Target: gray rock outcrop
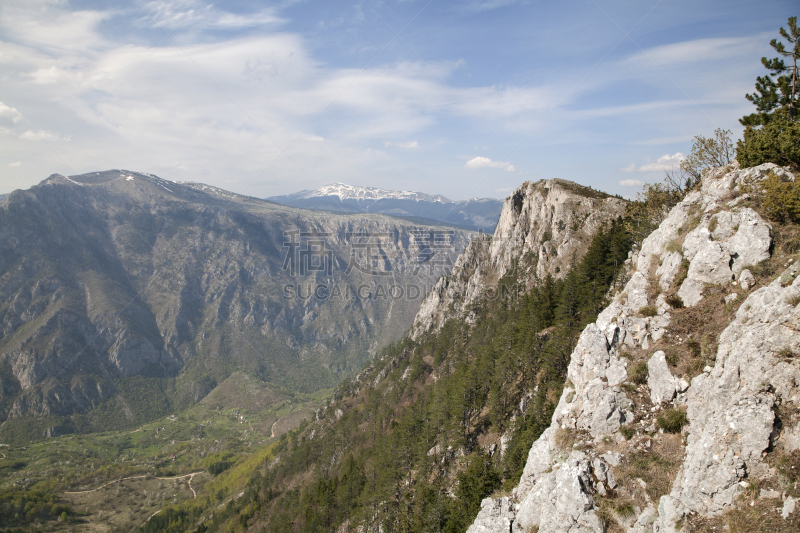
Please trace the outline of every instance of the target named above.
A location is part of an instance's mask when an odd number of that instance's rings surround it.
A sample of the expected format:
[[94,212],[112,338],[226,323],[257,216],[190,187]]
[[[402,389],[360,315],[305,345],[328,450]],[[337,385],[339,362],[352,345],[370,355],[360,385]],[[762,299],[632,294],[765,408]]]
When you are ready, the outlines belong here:
[[[663,350],[648,356],[647,403],[644,418],[666,406],[683,406],[689,421],[684,430],[686,445],[682,463],[667,495],[636,509],[633,517],[619,520],[630,533],[673,533],[688,516],[717,516],[733,507],[747,483],[775,476],[763,456],[776,445],[788,451],[800,449],[800,422],[778,430],[775,411],[779,405],[800,407],[800,346],[800,266],[791,265],[768,284],[751,292],[757,281],[748,267],[769,258],[773,228],[753,209],[742,205],[744,186],[756,186],[771,173],[794,181],[789,171],[767,164],[748,169],[726,168],[705,173],[700,189],[687,194],[629,260],[630,278],[624,290],[618,292],[596,321],[584,329],[572,354],[568,370],[568,380],[549,427],[531,447],[520,482],[510,498],[514,508],[513,532],[522,532],[538,527],[538,532],[604,532],[606,527],[597,512],[600,500],[616,480],[613,469],[620,464],[620,453],[603,453],[611,443],[632,447],[643,441],[625,441],[618,432],[642,407],[636,405],[623,385],[630,370],[623,350],[645,350],[670,329],[672,309],[663,292],[677,293],[688,307],[698,305],[705,297],[704,289],[710,284],[720,285],[744,299],[732,320],[720,333],[715,364],[689,382],[672,375]],[[582,436],[582,451],[564,450],[559,436],[565,433]],[[477,518],[486,532],[507,531],[503,525],[491,530],[488,501]],[[639,311],[648,305],[657,308],[656,316],[640,316]],[[783,504],[784,518],[794,511],[791,496]],[[649,294],[661,292],[654,300]]]
[[424,300],[414,320],[410,336],[417,339],[426,331],[437,331],[449,318],[464,317],[469,320],[467,311],[472,303],[484,298],[502,297],[503,287],[498,287],[498,281],[516,268],[515,277],[528,287],[550,275],[557,279],[565,276],[573,260],[579,260],[586,251],[594,236],[604,225],[624,213],[626,201],[565,180],[552,179],[523,183],[505,202],[493,237],[472,242],[456,261],[451,275],[440,278]]
[[665,358],[665,353],[662,351],[656,351],[647,363],[648,373],[647,384],[650,390],[650,397],[653,404],[659,404],[671,401],[680,387],[679,380],[671,374]]

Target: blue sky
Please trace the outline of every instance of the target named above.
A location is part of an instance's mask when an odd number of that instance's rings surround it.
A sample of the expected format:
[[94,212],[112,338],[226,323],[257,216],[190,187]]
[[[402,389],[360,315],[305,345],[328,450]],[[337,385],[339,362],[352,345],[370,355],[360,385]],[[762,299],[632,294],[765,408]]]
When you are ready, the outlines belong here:
[[737,119],[753,109],[744,97],[763,70],[758,59],[772,53],[768,43],[798,10],[794,1],[531,1],[500,0],[282,1],[127,0],[117,1],[4,0],[0,5],[0,194],[34,185],[52,173],[72,174],[115,168],[149,172],[174,181],[198,181],[259,197],[290,193],[334,182],[440,194],[456,200],[472,197],[505,197],[522,181],[559,177],[630,197],[689,152],[693,135],[711,135],[718,126],[742,135]]

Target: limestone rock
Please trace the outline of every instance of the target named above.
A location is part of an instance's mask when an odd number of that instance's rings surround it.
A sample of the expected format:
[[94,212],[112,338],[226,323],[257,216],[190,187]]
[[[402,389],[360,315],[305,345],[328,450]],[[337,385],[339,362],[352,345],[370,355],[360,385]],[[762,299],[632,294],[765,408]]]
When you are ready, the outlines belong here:
[[800,347],[800,311],[787,302],[800,293],[800,283],[795,279],[791,285],[783,287],[780,278],[754,292],[740,305],[733,321],[721,334],[714,369],[694,378],[688,393],[688,441],[685,460],[669,495],[660,501],[659,524],[663,531],[672,531],[676,521],[689,512],[711,515],[717,515],[732,507],[741,489],[739,482],[745,477],[757,479],[766,475],[769,467],[762,461],[762,453],[769,447],[773,435],[775,414],[773,409],[778,399],[796,399],[800,393],[800,362],[779,357],[782,349]]
[[521,503],[513,530],[520,533],[538,525],[540,533],[602,533],[605,529],[604,524],[594,511],[594,501],[591,494],[594,489],[590,462],[582,452],[573,451],[567,459],[551,472],[543,475]]
[[[658,316],[638,318],[638,310],[647,305],[651,279],[663,291],[677,290],[686,305],[697,305],[707,284],[731,285],[734,279],[744,291],[751,290],[756,281],[747,267],[769,257],[771,227],[752,210],[724,198],[765,179],[771,171],[793,179],[786,171],[770,163],[747,170],[734,165],[705,173],[700,190],[691,191],[643,242],[640,251],[631,257],[628,284],[581,334],[568,365],[568,380],[549,427],[532,446],[521,480],[512,497],[519,504],[511,531],[520,533],[537,526],[540,532],[601,531],[604,527],[594,510],[594,497],[616,486],[611,467],[622,465],[622,456],[616,452],[596,453],[621,426],[632,419],[634,406],[619,383],[627,364],[620,351],[626,348],[646,349],[650,342],[663,338],[671,323],[670,309],[662,292],[656,301]],[[779,401],[797,403],[800,398],[800,358],[788,357],[785,353],[800,353],[800,306],[791,306],[800,296],[800,266],[788,270],[767,286],[741,296],[745,299],[719,338],[715,364],[689,381],[671,375],[663,350],[655,352],[648,361],[648,385],[652,402],[658,404],[672,400],[688,409],[686,455],[668,495],[642,509],[636,508],[636,516],[624,525],[630,533],[675,533],[676,524],[691,512],[704,516],[719,515],[732,507],[741,491],[743,478],[757,480],[769,475],[769,467],[761,458],[772,443],[790,450],[800,448],[800,423],[776,433],[774,408]],[[585,452],[572,451],[567,460],[554,441],[558,431],[588,432],[595,440]],[[686,280],[677,288],[674,281],[684,262],[689,262]],[[696,224],[680,245],[679,238],[690,223]],[[641,423],[655,429],[649,412]],[[793,510],[794,501],[785,505],[785,517]]]
[[425,298],[414,320],[410,336],[417,339],[426,331],[436,331],[451,317],[468,317],[468,310],[472,304],[482,298],[503,297],[502,292],[498,293],[497,281],[516,267],[525,269],[515,274],[529,286],[550,275],[556,278],[564,278],[574,258],[580,259],[586,251],[594,236],[605,224],[623,214],[626,202],[571,182],[559,179],[523,183],[505,202],[493,237],[473,241],[456,261],[451,274],[440,279]]
[[678,272],[684,256],[679,252],[667,252],[662,258],[662,263],[656,271],[656,275],[659,279],[659,283],[662,290],[666,290],[671,286],[674,279]]
[[499,499],[485,498],[481,503],[481,510],[472,525],[468,528],[467,533],[509,533],[516,518],[516,506],[507,496]]
[[633,526],[627,530],[631,533],[653,533],[653,525],[658,517],[657,511],[652,507],[647,507],[640,513]]
[[779,491],[772,490],[768,489],[760,489],[759,494],[759,498],[766,499],[775,499],[780,498],[781,494]]
[[748,290],[750,287],[754,286],[756,282],[755,278],[749,269],[744,269],[740,274],[738,280],[739,284],[744,290]]
[[665,353],[662,351],[656,351],[647,362],[648,372],[647,384],[650,389],[650,397],[652,402],[657,405],[662,403],[671,401],[674,398],[679,386],[678,380],[671,373],[665,359]]
[[796,504],[796,500],[790,496],[785,500],[782,510],[781,515],[783,519],[788,519],[791,514],[795,511]]

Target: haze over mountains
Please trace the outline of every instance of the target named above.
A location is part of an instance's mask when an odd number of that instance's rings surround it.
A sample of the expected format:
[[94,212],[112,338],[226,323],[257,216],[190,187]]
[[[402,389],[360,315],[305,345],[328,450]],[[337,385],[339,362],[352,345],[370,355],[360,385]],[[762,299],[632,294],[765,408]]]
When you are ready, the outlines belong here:
[[268,197],[268,200],[284,205],[308,209],[347,213],[368,212],[404,217],[430,224],[445,224],[492,233],[497,223],[503,204],[501,200],[486,198],[475,198],[455,202],[443,196],[409,191],[395,191],[377,188],[352,186],[341,183],[335,183],[312,190],[305,190],[288,195]]
[[[237,369],[276,385],[307,392],[327,388],[359,370],[373,352],[405,333],[430,285],[446,271],[471,238],[467,232],[451,228],[424,227],[378,214],[345,215],[302,211],[196,183],[174,183],[149,174],[114,170],[68,177],[55,174],[29,190],[12,192],[0,205],[0,420],[24,417],[67,417],[79,412],[117,413],[117,426],[196,402]],[[120,395],[134,377],[147,393],[132,395],[150,404],[134,405]]]

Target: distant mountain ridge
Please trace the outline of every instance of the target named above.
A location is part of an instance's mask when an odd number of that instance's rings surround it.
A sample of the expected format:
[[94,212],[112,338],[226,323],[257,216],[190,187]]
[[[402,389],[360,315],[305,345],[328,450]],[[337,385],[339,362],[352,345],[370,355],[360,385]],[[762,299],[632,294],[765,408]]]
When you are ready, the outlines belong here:
[[349,200],[351,199],[362,200],[398,199],[446,203],[453,203],[452,200],[440,195],[431,195],[423,193],[411,191],[394,191],[380,188],[353,186],[338,182],[333,184],[323,186],[315,190],[305,190],[287,196],[299,198],[306,198],[332,196],[337,196],[342,200]]
[[305,190],[287,195],[267,197],[268,201],[292,207],[341,213],[355,213],[364,212],[411,218],[430,224],[445,224],[492,233],[498,221],[503,201],[489,198],[453,201],[443,196],[411,191],[394,191],[380,188],[353,186],[341,183],[335,183],[312,190]]
[[[459,229],[426,227],[374,213],[334,214],[303,211],[199,183],[172,182],[147,173],[117,170],[73,176],[54,175],[29,189],[11,192],[0,204],[0,419],[2,431],[30,424],[30,417],[67,417],[50,424],[79,427],[75,414],[99,409],[128,423],[148,419],[162,410],[195,404],[235,369],[291,390],[310,392],[332,386],[357,371],[381,347],[397,339],[410,324],[424,294],[471,239]],[[121,397],[132,378],[158,402],[139,406],[131,402],[148,399],[136,391]],[[448,236],[450,247],[433,249],[437,234]]]

